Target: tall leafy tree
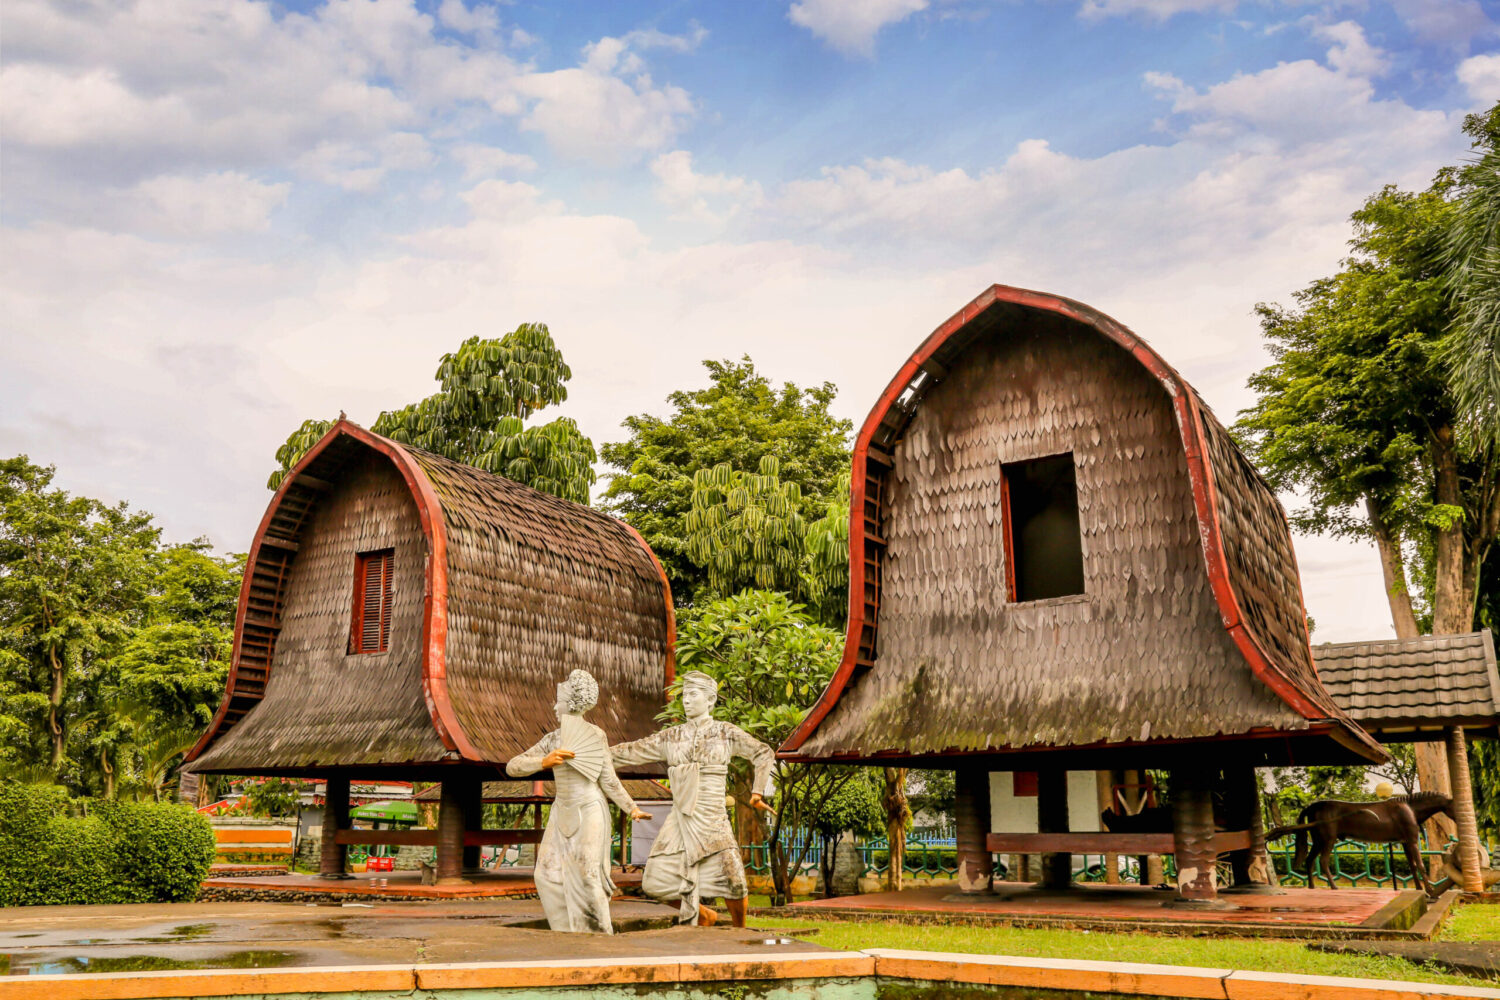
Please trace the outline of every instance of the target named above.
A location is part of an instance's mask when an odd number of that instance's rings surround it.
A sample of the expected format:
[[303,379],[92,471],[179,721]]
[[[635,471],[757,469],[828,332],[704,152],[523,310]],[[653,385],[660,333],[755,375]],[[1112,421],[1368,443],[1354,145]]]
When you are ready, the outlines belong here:
[[[847,504],[850,422],[831,415],[829,408],[838,391],[831,382],[805,389],[787,381],[777,388],[746,356],[739,361],[705,361],[711,384],[704,389],[675,391],[667,397],[673,411],[665,418],[642,414],[625,419],[629,440],[602,445],[602,457],[615,470],[601,497],[604,507],[637,528],[663,561],[677,601],[685,605],[696,597],[724,596],[710,581],[709,561],[697,562],[689,554],[688,518],[693,508],[695,476],[702,470],[718,478],[715,467],[727,465],[729,478],[762,475],[761,459],[774,458],[777,490],[795,486],[798,495],[790,507],[807,530],[789,540],[805,551],[825,529],[838,527],[837,507]],[[839,601],[822,599],[818,607],[838,607],[838,621],[843,612]],[[838,562],[847,560],[847,547]],[[847,513],[843,519],[847,539]]]
[[1479,155],[1459,172],[1459,197],[1446,234],[1446,285],[1456,313],[1450,334],[1443,346],[1445,360],[1450,368],[1464,431],[1476,447],[1500,447],[1500,102],[1484,113],[1467,116],[1464,127]]
[[1355,214],[1354,253],[1339,273],[1296,293],[1296,308],[1258,307],[1274,362],[1249,380],[1259,397],[1235,425],[1241,439],[1277,489],[1304,489],[1311,502],[1292,516],[1299,528],[1373,539],[1380,554],[1394,626],[1399,636],[1463,632],[1474,628],[1478,578],[1500,529],[1500,467],[1494,447],[1468,447],[1458,434],[1460,407],[1439,350],[1454,315],[1444,288],[1442,242],[1454,212],[1452,171],[1444,171],[1427,191],[1413,194],[1386,187]]
[[[418,402],[380,414],[371,429],[392,439],[501,475],[565,499],[586,504],[596,476],[592,468],[597,456],[593,445],[571,418],[559,417],[545,424],[527,425],[525,420],[543,408],[565,401],[571,372],[545,324],[527,323],[498,339],[469,338],[454,352],[443,355],[435,377],[441,386],[438,392]],[[334,423],[329,420],[308,420],[292,434],[277,452],[278,469],[271,474],[267,485],[275,490],[290,469]]]
[[86,764],[68,752],[79,747],[74,731],[92,712],[113,682],[114,658],[130,637],[151,577],[150,565],[159,537],[148,514],[130,511],[124,503],[112,507],[53,487],[55,468],[32,465],[25,455],[0,461],[0,725],[10,737],[6,750],[11,766],[31,775],[41,772],[56,783],[80,784]]

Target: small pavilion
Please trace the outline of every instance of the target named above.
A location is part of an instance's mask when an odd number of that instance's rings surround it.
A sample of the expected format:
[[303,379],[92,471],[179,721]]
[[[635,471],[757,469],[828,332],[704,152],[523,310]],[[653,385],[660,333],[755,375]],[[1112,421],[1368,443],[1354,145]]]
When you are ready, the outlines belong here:
[[1451,788],[1435,790],[1451,794],[1455,801],[1459,866],[1466,891],[1485,891],[1487,878],[1481,870],[1479,843],[1466,736],[1500,738],[1500,678],[1492,632],[1482,631],[1458,635],[1422,635],[1411,638],[1315,645],[1312,652],[1326,690],[1362,727],[1382,743],[1443,742]]
[[[968,894],[992,891],[992,852],[1042,854],[1042,886],[1071,887],[1072,854],[1176,854],[1178,906],[1214,907],[1217,857],[1229,855],[1236,889],[1268,890],[1255,767],[1382,761],[1386,752],[1326,692],[1314,663],[1289,529],[1277,498],[1191,386],[1137,335],[1095,309],[1058,296],[999,285],[989,288],[930,334],[896,373],[856,436],[852,467],[849,624],[843,661],[817,703],[779,752],[783,759],[955,770],[959,885]],[[1171,829],[1125,833],[1070,830],[1066,772],[1148,768],[1170,771]],[[992,829],[991,771],[1037,772],[1038,833]],[[1225,805],[1216,830],[1214,796]]]
[[[539,829],[483,830],[483,782],[501,777],[506,762],[555,727],[555,684],[576,667],[591,671],[605,696],[589,717],[613,743],[649,735],[673,677],[673,607],[664,572],[643,540],[624,522],[478,469],[406,446],[341,419],[291,470],[271,501],[250,546],[240,596],[226,694],[211,724],[186,757],[193,772],[326,778],[320,873],[342,879],[349,843],[435,845],[439,884],[457,885],[477,866],[480,845],[537,842]],[[350,780],[392,779],[441,782],[438,829],[377,832],[349,829]]]

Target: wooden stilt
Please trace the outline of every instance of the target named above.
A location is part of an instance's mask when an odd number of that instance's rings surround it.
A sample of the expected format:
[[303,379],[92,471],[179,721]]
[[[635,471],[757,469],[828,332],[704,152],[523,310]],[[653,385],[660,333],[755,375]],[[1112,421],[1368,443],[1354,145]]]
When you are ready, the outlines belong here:
[[986,840],[991,828],[989,772],[983,768],[967,767],[956,770],[955,781],[956,859],[960,893],[985,893],[990,892],[993,866]]
[[[1038,830],[1042,833],[1068,833],[1069,829],[1067,771],[1055,768],[1039,771],[1037,788]],[[1072,887],[1072,854],[1068,852],[1053,852],[1042,855],[1041,868],[1041,887],[1054,890],[1064,890]]]
[[322,832],[320,858],[320,877],[328,879],[348,879],[354,877],[345,871],[347,855],[347,845],[335,843],[338,831],[349,828],[350,784],[347,778],[327,778],[325,785],[325,800],[322,821]]
[[1225,769],[1225,785],[1226,825],[1229,830],[1250,830],[1251,846],[1245,850],[1231,852],[1229,856],[1233,877],[1232,884],[1222,891],[1244,893],[1281,894],[1271,883],[1258,780],[1253,766]]
[[1174,831],[1174,852],[1177,871],[1177,894],[1171,905],[1193,908],[1223,907],[1228,905],[1218,900],[1215,873],[1217,859],[1213,844],[1214,824],[1209,774],[1202,771],[1185,769],[1172,771],[1170,788]]
[[1464,732],[1460,726],[1449,726],[1446,731],[1447,763],[1456,819],[1458,860],[1462,879],[1462,887],[1465,892],[1483,892],[1485,888],[1480,865],[1479,839],[1472,784]]
[[[483,783],[477,778],[466,778],[461,780],[460,789],[463,801],[464,827],[465,831],[478,832],[484,830],[483,817]],[[464,845],[463,850],[462,872],[465,876],[480,873],[481,846],[477,845]]]
[[471,883],[462,877],[463,868],[464,798],[461,782],[450,779],[441,783],[438,825],[437,863],[436,872],[438,885],[465,885]]

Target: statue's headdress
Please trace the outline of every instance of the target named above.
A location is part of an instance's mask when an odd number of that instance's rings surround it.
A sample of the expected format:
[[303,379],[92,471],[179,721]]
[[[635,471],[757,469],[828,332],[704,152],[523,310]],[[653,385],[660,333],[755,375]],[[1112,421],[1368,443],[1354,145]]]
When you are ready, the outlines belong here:
[[582,714],[594,707],[598,699],[598,683],[586,670],[574,669],[563,683],[564,691],[562,695],[566,711],[571,714]]

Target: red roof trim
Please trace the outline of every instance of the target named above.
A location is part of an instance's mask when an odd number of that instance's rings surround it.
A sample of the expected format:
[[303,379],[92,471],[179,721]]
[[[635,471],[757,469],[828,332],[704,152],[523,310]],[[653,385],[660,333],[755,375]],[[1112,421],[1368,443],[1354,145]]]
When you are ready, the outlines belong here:
[[902,366],[870,412],[857,437],[853,453],[851,485],[849,616],[844,657],[830,682],[805,719],[780,748],[782,755],[797,751],[829,714],[854,672],[863,620],[864,564],[864,525],[857,513],[863,509],[868,449],[873,437],[888,411],[916,376],[922,365],[947,341],[995,303],[1009,303],[1062,315],[1096,330],[1126,350],[1162,384],[1171,399],[1183,441],[1207,569],[1223,623],[1251,669],[1286,704],[1308,720],[1327,717],[1296,684],[1271,662],[1256,637],[1246,628],[1228,574],[1214,499],[1216,490],[1206,451],[1200,413],[1201,402],[1188,384],[1147,344],[1116,321],[1078,302],[1040,292],[996,284],[990,287],[933,331]]
[[240,660],[240,647],[254,570],[272,519],[295,479],[334,442],[342,437],[350,437],[390,459],[410,489],[428,545],[428,558],[425,570],[422,641],[424,699],[437,732],[446,747],[475,762],[482,758],[460,727],[447,692],[445,664],[447,620],[447,581],[446,528],[440,503],[430,481],[412,456],[399,444],[341,418],[288,473],[270,503],[253,540],[247,561],[235,621],[235,646],[224,698],[206,732],[186,755],[187,762],[196,759],[218,737],[234,694]]

